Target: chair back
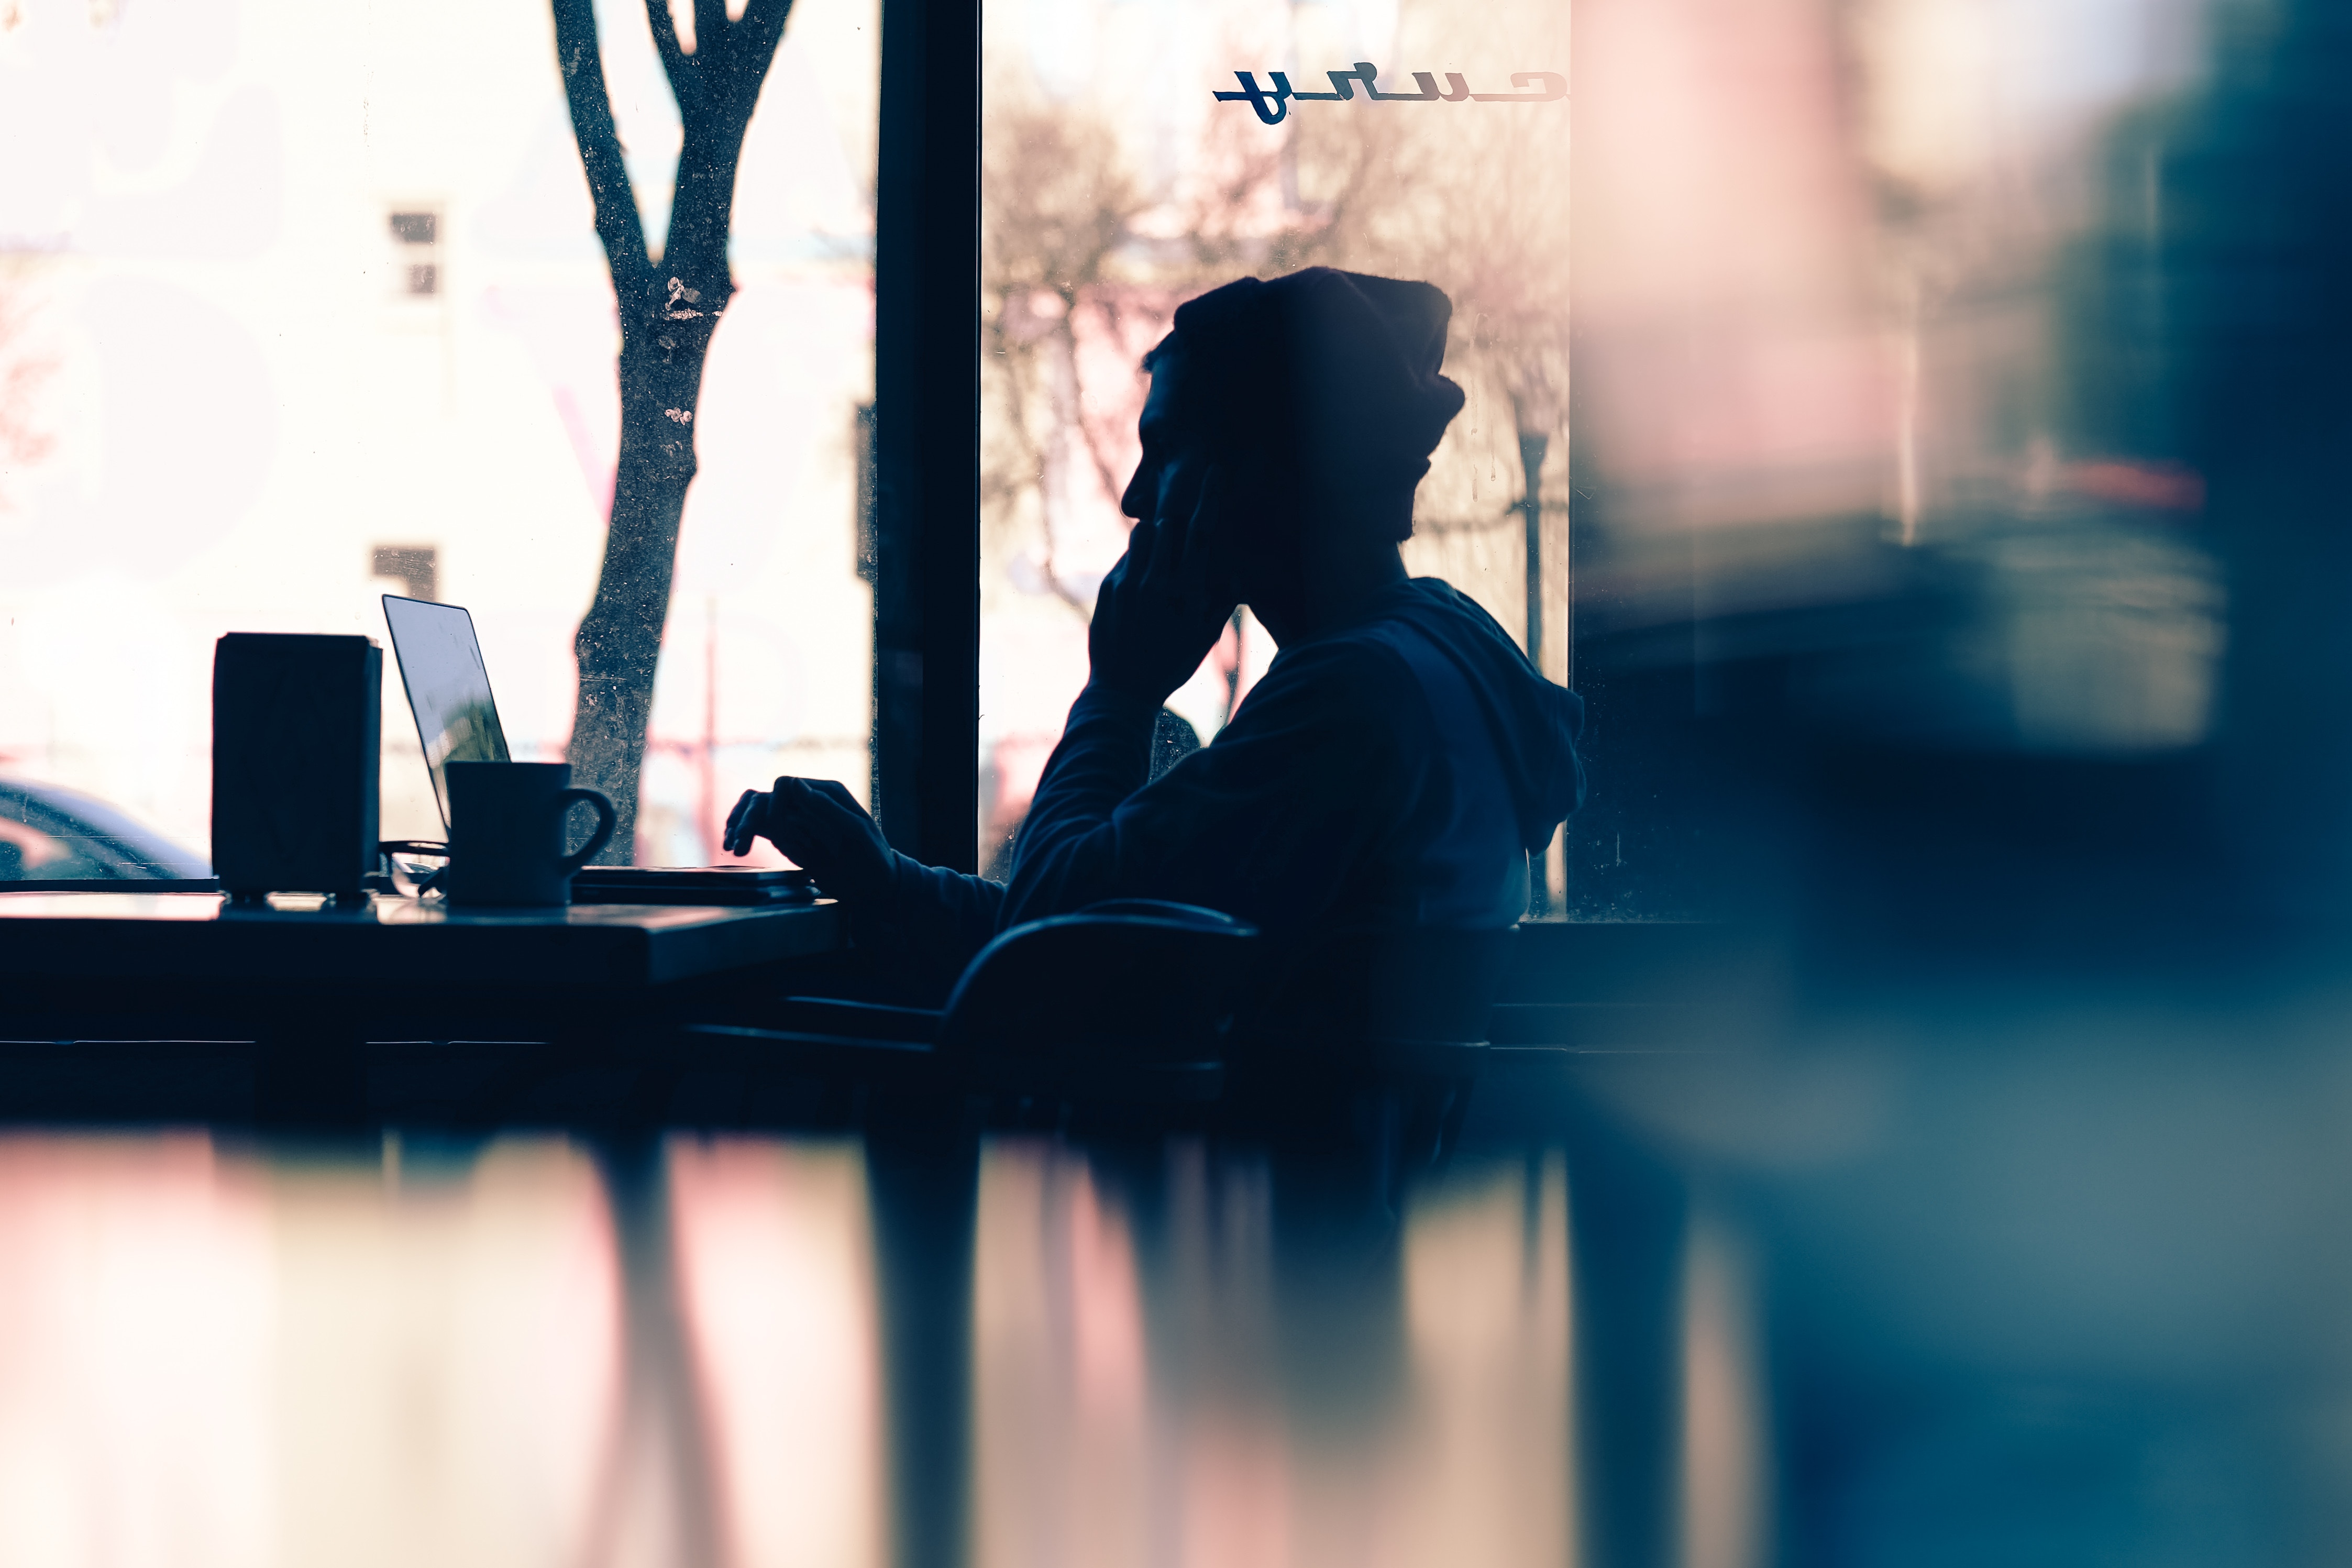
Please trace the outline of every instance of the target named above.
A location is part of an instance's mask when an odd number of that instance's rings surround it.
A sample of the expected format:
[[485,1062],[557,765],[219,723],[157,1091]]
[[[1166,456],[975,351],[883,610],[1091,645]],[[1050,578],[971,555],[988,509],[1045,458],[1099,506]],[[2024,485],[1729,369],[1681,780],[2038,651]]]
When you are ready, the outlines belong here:
[[1246,976],[1256,929],[1213,910],[1154,900],[1118,900],[1022,924],[998,935],[968,966],[949,999],[939,1039],[941,1053],[997,1058],[1101,1064],[1214,1058],[1233,997]]

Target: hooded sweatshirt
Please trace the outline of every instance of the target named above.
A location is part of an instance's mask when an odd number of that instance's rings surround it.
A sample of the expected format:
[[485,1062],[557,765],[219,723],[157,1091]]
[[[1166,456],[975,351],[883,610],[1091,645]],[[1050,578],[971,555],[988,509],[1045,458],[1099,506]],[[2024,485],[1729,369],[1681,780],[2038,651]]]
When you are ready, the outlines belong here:
[[[1361,928],[1500,929],[1526,912],[1529,858],[1582,799],[1580,699],[1544,679],[1488,615],[1443,581],[1415,578],[1383,591],[1351,625],[1285,647],[1212,743],[1150,778],[1157,703],[1090,685],[1079,697],[1024,823],[1007,889],[897,857],[889,910],[870,912],[905,951],[969,957],[998,929],[1117,897],[1165,899],[1211,907],[1251,921],[1276,940],[1335,923]],[[1170,333],[1206,382],[1192,414],[1216,445],[1271,450],[1314,490],[1334,493],[1371,482],[1408,493],[1464,398],[1441,371],[1452,305],[1430,284],[1307,268],[1269,281],[1244,278],[1181,305]],[[1409,510],[1390,521],[1410,533]]]
[[1583,721],[1581,699],[1544,679],[1484,609],[1444,581],[1420,577],[1387,589],[1354,625],[1284,648],[1213,741],[1147,784],[1157,704],[1091,686],[1078,698],[1021,831],[1010,883],[995,916],[995,929],[1117,897],[1164,899],[1222,910],[1281,938],[1331,922],[1379,928],[1499,929],[1521,918],[1528,901],[1528,858],[1581,802],[1585,782],[1574,747]]

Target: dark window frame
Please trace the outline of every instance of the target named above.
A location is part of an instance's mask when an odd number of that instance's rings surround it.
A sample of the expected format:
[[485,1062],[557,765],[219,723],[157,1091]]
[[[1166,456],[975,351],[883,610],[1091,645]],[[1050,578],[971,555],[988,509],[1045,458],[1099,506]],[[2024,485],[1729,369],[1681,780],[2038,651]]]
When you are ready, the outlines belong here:
[[877,190],[874,459],[875,490],[873,787],[876,815],[893,847],[929,864],[977,871],[980,610],[980,0],[883,0]]

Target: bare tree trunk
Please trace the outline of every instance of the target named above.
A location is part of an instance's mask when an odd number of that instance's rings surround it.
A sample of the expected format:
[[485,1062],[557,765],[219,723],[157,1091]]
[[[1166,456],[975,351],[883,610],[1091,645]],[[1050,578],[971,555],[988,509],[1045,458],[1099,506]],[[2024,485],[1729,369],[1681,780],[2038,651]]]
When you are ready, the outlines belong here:
[[574,639],[580,682],[569,755],[576,783],[603,790],[614,801],[619,824],[604,859],[623,865],[633,859],[640,773],[686,494],[697,470],[694,424],[708,348],[734,288],[726,254],[737,168],[745,131],[788,15],[790,0],[749,0],[738,20],[728,20],[725,0],[695,0],[692,50],[684,47],[665,0],[646,0],[649,25],[679,109],[684,132],[667,238],[658,261],[649,254],[614,122],[596,37],[593,0],[552,0],[560,68],[620,313],[620,445],[605,550],[595,595]]

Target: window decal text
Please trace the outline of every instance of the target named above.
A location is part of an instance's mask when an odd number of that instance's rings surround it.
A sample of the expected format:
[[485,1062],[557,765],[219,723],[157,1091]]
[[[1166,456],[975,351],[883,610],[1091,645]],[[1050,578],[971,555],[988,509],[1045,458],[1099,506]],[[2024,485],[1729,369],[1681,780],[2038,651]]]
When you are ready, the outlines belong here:
[[1382,91],[1377,87],[1378,72],[1372,62],[1358,61],[1349,69],[1327,71],[1333,91],[1294,90],[1285,71],[1269,71],[1270,86],[1260,87],[1253,71],[1238,70],[1234,73],[1242,90],[1212,92],[1217,101],[1249,101],[1261,121],[1271,126],[1284,121],[1289,101],[1352,101],[1356,86],[1361,86],[1367,98],[1380,101],[1546,102],[1566,99],[1567,84],[1564,74],[1550,71],[1516,72],[1510,77],[1515,92],[1471,92],[1462,73],[1446,72],[1444,89],[1441,92],[1434,74],[1424,70],[1412,73],[1416,91]]

